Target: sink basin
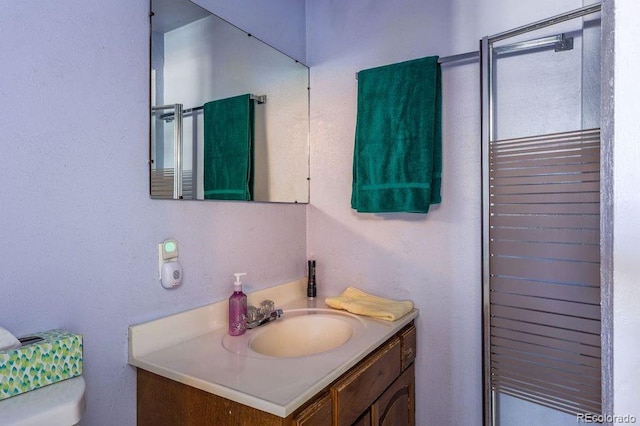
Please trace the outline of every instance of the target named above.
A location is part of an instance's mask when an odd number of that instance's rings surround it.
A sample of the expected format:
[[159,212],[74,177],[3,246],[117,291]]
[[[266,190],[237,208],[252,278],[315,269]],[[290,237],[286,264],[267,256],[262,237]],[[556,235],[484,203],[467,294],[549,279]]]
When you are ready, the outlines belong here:
[[223,346],[229,350],[240,355],[250,356],[256,354],[271,357],[300,357],[313,355],[337,349],[358,336],[365,328],[365,323],[356,316],[345,312],[328,309],[307,308],[309,309],[298,309],[286,310],[281,318],[257,328],[246,334],[246,340],[225,336],[223,340]]

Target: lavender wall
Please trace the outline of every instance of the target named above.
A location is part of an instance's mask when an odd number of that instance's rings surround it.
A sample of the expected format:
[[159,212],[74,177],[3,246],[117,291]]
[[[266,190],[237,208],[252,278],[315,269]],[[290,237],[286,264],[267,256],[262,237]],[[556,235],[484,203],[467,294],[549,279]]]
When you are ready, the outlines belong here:
[[316,1],[307,3],[307,52],[311,73],[311,204],[308,209],[308,253],[318,260],[318,280],[323,294],[337,294],[350,284],[386,297],[412,299],[421,311],[417,324],[419,330],[417,367],[417,424],[460,425],[480,425],[482,417],[481,347],[480,146],[479,76],[477,62],[443,67],[443,203],[426,215],[378,215],[356,214],[350,208],[352,159],[356,108],[356,72],[363,69],[429,55],[445,56],[477,50],[480,37],[503,31],[582,6],[579,0],[520,2],[504,0],[458,0],[445,2],[434,0],[412,0],[389,2],[363,0],[358,2]]
[[[0,283],[0,324],[18,335],[59,327],[84,334],[84,376],[87,383],[87,409],[83,425],[135,425],[135,370],[127,364],[127,326],[226,298],[232,290],[233,272],[246,271],[248,291],[266,287],[305,276],[306,206],[207,202],[179,202],[148,199],[148,51],[149,31],[148,0],[119,0],[100,2],[66,0],[55,2],[39,1],[4,3],[0,17],[0,57],[4,58],[0,78],[0,98],[5,106],[0,117],[0,182],[0,253],[2,276]],[[272,41],[295,55],[304,56],[304,8],[298,0],[278,0],[268,11],[247,7],[247,2],[227,4],[229,11],[255,17],[249,30],[270,35],[270,27],[278,26]],[[163,290],[157,279],[157,243],[168,237],[177,238],[185,274],[184,286],[172,291]]]

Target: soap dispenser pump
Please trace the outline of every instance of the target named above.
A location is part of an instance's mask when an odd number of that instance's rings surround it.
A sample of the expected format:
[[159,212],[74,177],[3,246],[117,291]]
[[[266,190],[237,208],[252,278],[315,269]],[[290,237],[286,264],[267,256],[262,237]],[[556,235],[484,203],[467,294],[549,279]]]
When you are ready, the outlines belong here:
[[239,278],[247,273],[235,273],[234,291],[229,300],[229,324],[228,331],[231,336],[238,336],[244,334],[247,328],[247,297],[242,290],[242,283]]

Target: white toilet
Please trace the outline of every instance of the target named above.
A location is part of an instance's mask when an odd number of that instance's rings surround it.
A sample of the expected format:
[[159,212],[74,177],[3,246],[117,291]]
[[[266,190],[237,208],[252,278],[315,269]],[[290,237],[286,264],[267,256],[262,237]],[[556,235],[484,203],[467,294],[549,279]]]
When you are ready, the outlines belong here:
[[0,425],[7,426],[69,426],[77,424],[85,410],[85,381],[81,375],[73,378],[62,381],[6,399],[0,401]]

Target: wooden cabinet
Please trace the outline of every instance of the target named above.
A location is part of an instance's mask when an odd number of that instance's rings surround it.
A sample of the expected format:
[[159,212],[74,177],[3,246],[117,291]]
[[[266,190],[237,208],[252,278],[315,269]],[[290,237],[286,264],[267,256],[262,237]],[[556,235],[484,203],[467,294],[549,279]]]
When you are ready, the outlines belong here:
[[304,426],[358,425],[413,426],[415,407],[414,397],[415,391],[414,361],[416,350],[416,328],[412,322],[325,389],[287,418],[282,418],[139,369],[137,383],[137,421],[138,426],[191,425]]

